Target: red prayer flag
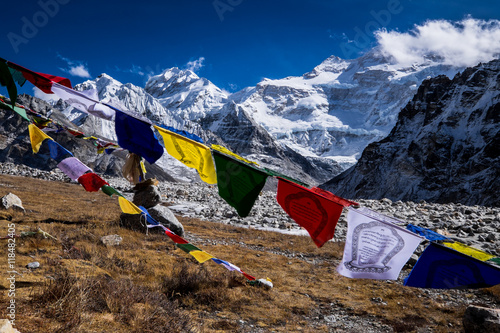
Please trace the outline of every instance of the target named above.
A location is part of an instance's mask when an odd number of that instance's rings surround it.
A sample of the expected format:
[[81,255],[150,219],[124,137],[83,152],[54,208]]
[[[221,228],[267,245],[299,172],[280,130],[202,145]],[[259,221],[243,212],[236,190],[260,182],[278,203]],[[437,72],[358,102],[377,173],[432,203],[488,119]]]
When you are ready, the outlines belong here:
[[330,192],[317,188],[310,189],[284,179],[278,177],[277,201],[287,214],[301,226],[306,229],[317,246],[321,247],[324,243],[333,238],[336,225],[344,207],[352,205],[357,205],[357,203],[336,196]]
[[21,72],[26,79],[45,93],[49,94],[53,93],[51,89],[53,81],[70,88],[72,88],[70,80],[66,78],[42,73],[35,72],[16,64],[9,61],[7,64],[10,67]]
[[165,231],[166,235],[170,237],[172,241],[173,241],[177,244],[188,244],[188,242],[181,237],[177,235],[170,231],[171,230],[166,229]]
[[256,278],[242,271],[241,272],[248,280],[252,281],[256,280]]
[[86,173],[78,178],[78,182],[84,187],[86,191],[91,192],[95,192],[99,191],[99,189],[105,185],[110,185],[105,181],[101,178],[101,177],[94,173]]

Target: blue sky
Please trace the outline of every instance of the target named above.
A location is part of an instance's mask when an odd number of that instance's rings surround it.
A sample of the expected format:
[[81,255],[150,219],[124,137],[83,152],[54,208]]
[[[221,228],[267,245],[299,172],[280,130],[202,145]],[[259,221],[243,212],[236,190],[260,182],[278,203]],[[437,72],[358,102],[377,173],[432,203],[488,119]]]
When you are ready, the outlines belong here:
[[148,76],[171,67],[192,68],[201,76],[207,78],[220,87],[232,91],[257,84],[263,78],[279,78],[306,73],[332,54],[343,58],[354,58],[377,43],[371,31],[382,28],[392,31],[405,32],[429,20],[441,19],[459,21],[468,16],[481,20],[500,19],[500,3],[495,0],[480,1],[450,0],[433,1],[423,0],[387,0],[382,1],[352,0],[311,1],[283,0],[231,0],[129,1],[27,0],[3,4],[4,14],[0,22],[2,43],[0,56],[36,71],[69,77],[74,85],[105,72],[122,82],[144,86]]

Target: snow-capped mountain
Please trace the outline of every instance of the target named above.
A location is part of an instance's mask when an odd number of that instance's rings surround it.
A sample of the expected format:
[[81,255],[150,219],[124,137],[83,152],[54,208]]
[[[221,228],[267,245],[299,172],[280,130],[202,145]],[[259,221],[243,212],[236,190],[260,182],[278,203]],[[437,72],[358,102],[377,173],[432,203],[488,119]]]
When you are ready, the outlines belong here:
[[327,59],[310,72],[298,77],[289,77],[277,80],[265,79],[255,87],[246,89],[231,96],[231,100],[241,106],[256,122],[264,127],[280,144],[285,145],[305,156],[310,157],[333,159],[347,167],[355,163],[361,152],[369,143],[382,138],[389,133],[396,121],[400,109],[411,99],[420,83],[427,77],[442,74],[452,76],[461,69],[442,65],[429,59],[423,64],[416,64],[410,67],[403,67],[394,63],[375,49],[359,58],[352,60],[343,60],[334,56]]
[[[411,99],[421,81],[427,77],[441,74],[454,75],[459,69],[427,59],[425,63],[403,68],[382,55],[376,49],[355,60],[345,60],[332,56],[311,71],[299,77],[289,77],[278,80],[265,79],[256,85],[229,95],[204,78],[199,77],[191,71],[172,68],[150,78],[144,88],[128,84],[122,84],[104,73],[94,80],[87,81],[74,88],[79,90],[96,89],[100,99],[120,107],[138,112],[154,122],[187,130],[199,135],[209,143],[221,144],[241,155],[250,155],[258,161],[290,171],[290,176],[315,184],[326,181],[355,163],[361,152],[369,143],[383,138],[393,127],[400,109]],[[86,130],[115,140],[113,123],[85,115],[68,107],[63,113]]]
[[176,67],[166,70],[161,74],[150,78],[146,84],[145,91],[157,99],[167,112],[173,114],[183,127],[192,123],[221,108],[227,101],[227,94],[207,79],[198,77],[195,73],[190,70],[183,70]]
[[322,186],[339,195],[349,198],[381,198],[386,197],[393,200],[416,201],[423,199],[435,202],[452,202],[473,205],[499,206],[498,190],[500,181],[500,60],[494,60],[488,63],[469,68],[456,75],[452,80],[445,76],[441,76],[424,81],[413,98],[401,111],[395,126],[386,138],[367,147],[356,165]]
[[[268,167],[283,170],[289,175],[311,183],[317,183],[339,173],[342,169],[334,162],[324,163],[320,161],[309,160],[285,146],[280,145],[267,131],[233,103],[228,103],[225,93],[207,80],[200,78],[190,71],[172,68],[159,75],[151,78],[146,85],[147,89],[159,98],[154,97],[144,89],[131,84],[123,84],[105,74],[76,86],[76,90],[95,89],[100,100],[127,110],[133,110],[150,119],[156,124],[162,124],[190,131],[202,137],[209,145],[214,143],[223,145],[239,154],[253,158]],[[59,107],[68,118],[80,127],[86,133],[116,140],[114,122],[90,116],[60,102]],[[199,179],[196,173],[165,153],[156,164],[169,170],[170,174],[180,180],[190,181]]]

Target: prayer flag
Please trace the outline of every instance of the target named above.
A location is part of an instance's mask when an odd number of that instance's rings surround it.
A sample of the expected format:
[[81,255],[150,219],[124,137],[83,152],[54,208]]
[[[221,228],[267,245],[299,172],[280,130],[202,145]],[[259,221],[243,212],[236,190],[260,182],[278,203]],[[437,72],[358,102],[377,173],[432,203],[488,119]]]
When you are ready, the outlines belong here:
[[81,91],[76,91],[63,85],[56,83],[54,83],[52,87],[52,91],[56,94],[62,99],[73,107],[79,110],[106,120],[112,120],[115,114],[115,111],[107,106],[100,103],[98,98],[97,91],[93,89]]
[[52,123],[52,120],[42,116],[38,114],[34,114],[36,115],[32,115],[33,119],[33,121],[39,129],[42,129],[46,127],[51,123]]
[[475,258],[482,261],[486,261],[495,257],[495,255],[490,254],[482,250],[471,247],[459,242],[443,242],[443,245],[453,249],[457,251]]
[[267,172],[269,176],[278,177],[288,180],[292,182],[300,185],[304,187],[309,187],[309,185],[307,184],[292,178],[282,174],[278,172],[264,167],[263,169]]
[[101,189],[103,193],[104,193],[109,196],[112,197],[113,194],[116,194],[118,196],[123,197],[123,195],[117,191],[117,190],[112,187],[108,185],[104,185]]
[[500,265],[500,257],[494,257],[496,258],[492,258],[488,260],[489,263],[493,263],[497,265]]
[[228,270],[231,271],[236,271],[240,272],[241,271],[239,267],[226,261],[220,259],[214,258],[211,259],[214,261],[214,262],[223,266]]
[[253,281],[257,279],[256,278],[244,272],[237,266],[233,264],[223,260],[215,258],[212,258],[212,261],[223,266],[230,271],[237,271],[242,274],[249,280]]
[[204,251],[200,251],[195,250],[188,253],[193,256],[198,262],[202,263],[211,259],[214,258],[213,256]]
[[38,152],[43,141],[46,139],[52,140],[52,138],[50,137],[42,131],[35,125],[31,123],[28,127],[29,131],[30,139],[32,147],[33,153],[38,153]]
[[278,177],[277,201],[287,214],[301,226],[306,229],[317,246],[320,247],[334,236],[335,227],[344,207],[357,203],[335,196],[329,192],[317,189],[308,189],[300,185]]
[[91,192],[96,192],[100,189],[105,185],[109,185],[108,183],[95,173],[86,173],[78,178],[78,182],[84,187],[86,191]]
[[232,152],[226,148],[222,146],[218,145],[212,144],[211,148],[225,154],[230,156],[241,161],[249,164],[253,164],[257,166],[258,166],[258,163],[251,161],[240,156]]
[[165,233],[174,243],[179,244],[187,244],[188,242],[186,240],[172,232],[171,230],[167,228],[162,226],[164,228],[165,232]]
[[434,241],[443,240],[449,239],[449,238],[436,232],[429,229],[414,225],[408,223],[407,228],[408,230],[417,234],[423,236],[430,241]]
[[164,230],[166,235],[173,241],[177,244],[187,244],[188,242],[181,237],[177,235],[169,229],[166,227],[160,224],[151,216],[147,210],[147,209],[142,206],[138,206],[142,211],[144,216],[146,216],[146,220],[148,223],[147,227],[150,228],[156,227],[160,227]]
[[500,268],[469,256],[450,248],[434,242],[433,242],[425,249],[403,285],[407,286],[425,288],[448,289],[458,288],[462,289],[467,288],[482,288],[489,287],[500,284]]
[[240,272],[249,280],[252,281],[256,280],[256,278],[248,274],[243,271]]
[[70,88],[71,88],[71,83],[69,79],[57,76],[41,73],[35,72],[18,65],[11,62],[7,62],[8,66],[16,70],[21,72],[25,78],[38,88],[44,92],[48,94],[52,94],[53,93],[51,89],[54,82]]
[[53,140],[51,140],[47,141],[49,149],[51,158],[59,162],[68,157],[73,156],[73,154],[67,150],[58,143]]
[[142,214],[142,210],[139,208],[134,204],[122,196],[119,196],[118,198],[120,207],[123,213],[128,214],[132,214],[130,215],[137,214]]
[[115,124],[115,129],[118,140],[118,145],[125,149],[127,149],[131,152],[143,157],[151,164],[153,164],[163,155],[163,148],[159,143],[154,133],[149,124],[125,113],[121,111],[116,111]]
[[7,88],[8,93],[11,101],[11,104],[14,108],[17,97],[17,88],[14,79],[10,70],[5,61],[1,60],[0,61],[0,85],[8,87]]
[[21,87],[25,84],[26,80],[26,79],[20,71],[14,69],[9,67],[9,70],[11,73],[13,80],[18,83]]
[[217,177],[215,171],[214,164],[210,150],[207,146],[165,129],[157,126],[154,126],[162,136],[166,150],[170,155],[178,160],[188,167],[196,169],[201,179],[208,184],[215,184],[217,181]]
[[92,172],[92,170],[78,159],[74,157],[68,157],[60,162],[57,166],[64,173],[70,178],[75,181],[81,176],[88,172]]
[[14,106],[11,105],[6,103],[2,100],[0,98],[0,106],[1,108],[11,110],[17,113],[23,118],[26,120],[31,122],[30,118],[28,118],[27,114],[25,109],[20,107]]
[[180,130],[173,127],[164,125],[160,125],[160,127],[169,131],[180,135],[202,144],[204,144],[204,141],[198,136],[192,133],[188,132],[184,130]]
[[192,251],[202,251],[199,248],[189,243],[176,243],[176,247],[180,248],[182,250],[187,253],[189,253]]
[[78,138],[81,138],[85,136],[83,132],[76,130],[74,130],[67,128],[67,131],[74,136]]
[[230,205],[235,208],[241,218],[248,215],[264,185],[268,176],[266,173],[259,169],[214,150],[213,155],[215,163],[219,195]]
[[385,279],[396,280],[402,268],[420,243],[423,238],[405,229],[387,221],[386,216],[375,212],[364,207],[356,209],[349,209],[348,218],[348,228],[344,250],[343,260],[337,268],[339,274],[352,278]]

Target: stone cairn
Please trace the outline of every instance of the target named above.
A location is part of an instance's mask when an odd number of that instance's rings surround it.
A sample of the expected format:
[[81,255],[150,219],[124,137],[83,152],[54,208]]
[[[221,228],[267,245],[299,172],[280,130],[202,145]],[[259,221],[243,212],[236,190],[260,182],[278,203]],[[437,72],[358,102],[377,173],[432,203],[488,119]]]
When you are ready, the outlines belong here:
[[[162,205],[162,201],[161,194],[158,188],[158,181],[155,179],[148,179],[140,183],[139,183],[133,188],[134,194],[132,202],[136,205],[146,208],[151,217],[159,223],[168,228],[176,234],[182,237],[184,236],[184,230],[183,226],[168,207]],[[128,214],[122,213],[120,217],[120,222],[121,226],[132,230],[142,231],[146,231],[146,222],[143,216],[138,214]],[[164,232],[162,228],[151,228],[150,231],[153,232],[163,233]]]

